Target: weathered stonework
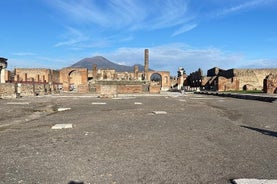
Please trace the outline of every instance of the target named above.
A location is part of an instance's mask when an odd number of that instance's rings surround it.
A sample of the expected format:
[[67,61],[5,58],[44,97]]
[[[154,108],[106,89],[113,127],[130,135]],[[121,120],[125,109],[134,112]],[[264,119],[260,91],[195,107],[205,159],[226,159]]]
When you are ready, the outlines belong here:
[[143,93],[145,88],[144,87],[144,82],[140,81],[115,81],[117,80],[111,81],[104,81],[98,80],[100,81],[95,81],[95,83],[91,84],[90,89],[96,90],[94,91],[97,93],[102,95],[100,96],[105,96],[104,93],[107,93],[106,96],[111,97],[115,96],[118,94],[126,94]]
[[277,74],[272,74],[268,75],[264,80],[264,83],[263,90],[265,93],[272,94],[277,93]]
[[161,89],[162,91],[166,91],[170,89],[171,87],[170,72],[166,71],[150,71],[148,72],[148,76],[147,80],[150,81],[151,81],[151,76],[154,74],[159,74],[161,77],[162,78],[160,90]]
[[218,90],[220,91],[237,90],[262,90],[263,88],[263,83],[265,78],[270,74],[277,74],[277,69],[234,69],[224,70],[217,68],[213,68],[207,71],[207,77],[209,77],[205,79],[205,86],[208,87],[212,85],[213,86]]
[[[89,92],[102,94],[107,93],[107,96],[115,96],[119,93],[150,93],[148,92],[158,93],[162,90],[168,90],[171,86],[170,73],[166,71],[149,71],[149,52],[147,48],[145,51],[145,61],[144,71],[139,71],[139,66],[134,66],[134,72],[118,72],[114,69],[97,69],[96,65],[92,66],[91,70],[84,68],[64,68],[60,70],[54,70],[42,68],[17,68],[12,72],[1,72],[5,74],[5,80],[1,80],[16,84],[20,84],[18,89],[17,87],[13,93],[24,96],[31,95],[40,95],[52,93],[67,92],[71,91],[81,93],[87,93]],[[149,87],[152,74],[159,74],[161,78],[159,87]],[[1,63],[6,64],[6,60]],[[1,69],[4,68],[0,64]],[[111,84],[111,88],[107,86]],[[18,93],[17,89],[21,90]]]
[[6,82],[5,77],[5,71],[7,67],[7,59],[5,58],[0,57],[0,83],[5,83]]
[[83,84],[88,86],[88,72],[87,68],[62,68],[64,69],[60,70],[60,78],[59,82],[63,85],[63,91],[69,91],[84,92],[88,92],[88,88],[84,88]]
[[15,98],[16,96],[16,92],[15,94],[16,89],[15,88],[15,84],[11,83],[3,83],[1,84],[0,85],[0,98]]

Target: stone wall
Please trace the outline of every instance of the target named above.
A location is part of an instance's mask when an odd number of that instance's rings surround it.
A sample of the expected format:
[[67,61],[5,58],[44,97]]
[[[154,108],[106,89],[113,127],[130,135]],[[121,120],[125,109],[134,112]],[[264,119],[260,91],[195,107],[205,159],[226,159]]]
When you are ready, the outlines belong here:
[[56,89],[57,87],[51,84],[47,83],[36,83],[27,82],[23,83],[8,83],[0,84],[0,97],[2,98],[6,98],[11,97],[13,98],[17,96],[26,96],[43,95],[55,93],[57,93]]
[[149,93],[154,94],[159,94],[161,90],[161,85],[150,85],[149,88]]
[[239,80],[236,79],[238,78],[233,78],[229,79],[224,77],[218,77],[217,82],[218,83],[217,88],[218,91],[226,91],[239,90]]
[[99,88],[100,90],[99,94],[100,92],[100,97],[104,98],[108,98],[117,97],[118,93],[117,89],[117,85],[100,85]]
[[[237,87],[237,82],[236,85],[230,84],[232,85],[228,85],[227,83],[217,87],[222,90],[222,86],[226,85],[232,87],[232,86],[236,88],[232,89],[229,90],[261,90],[263,89],[263,82],[266,77],[267,76],[272,73],[273,74],[277,74],[277,70],[276,68],[270,69],[234,69],[224,70],[214,67],[216,68],[209,69],[207,73],[208,77],[212,77],[216,76],[219,77],[223,77],[232,81],[233,79],[234,78],[239,81],[239,84],[238,89],[236,89]],[[225,82],[228,80],[222,80],[222,82],[225,81]]]
[[15,84],[13,83],[0,83],[0,98],[15,98],[16,96],[16,92],[15,94],[16,89],[15,88]]
[[142,85],[119,85],[118,84],[117,89],[118,94],[129,94],[142,93]]
[[114,80],[116,81],[95,81],[95,83],[92,83],[89,88],[94,92],[99,94],[102,96],[108,96],[108,97],[112,96],[116,96],[118,94],[126,94],[143,93],[145,88],[144,86],[145,84],[141,81],[118,81]]
[[277,74],[272,74],[268,75],[264,80],[264,83],[263,90],[265,93],[272,94],[277,93]]
[[42,95],[51,94],[56,92],[54,87],[48,83],[19,83],[15,85],[17,85],[17,89],[16,90],[19,95],[20,93],[20,96],[33,96]]
[[261,90],[263,89],[263,82],[266,77],[270,74],[277,74],[277,69],[234,69],[234,75],[238,78],[240,82],[240,84],[239,88],[244,90],[245,86],[249,85],[253,86],[254,89]]

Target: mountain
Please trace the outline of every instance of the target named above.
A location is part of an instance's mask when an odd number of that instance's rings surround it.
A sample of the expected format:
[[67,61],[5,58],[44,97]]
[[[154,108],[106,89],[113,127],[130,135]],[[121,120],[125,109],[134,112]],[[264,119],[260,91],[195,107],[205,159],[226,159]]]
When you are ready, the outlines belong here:
[[[92,70],[93,65],[97,64],[97,69],[114,69],[118,72],[133,72],[134,70],[134,65],[132,66],[120,65],[112,62],[105,58],[101,56],[94,56],[96,57],[89,58],[85,58],[74,64],[69,67],[80,68],[87,68],[90,70]],[[143,71],[144,70],[144,66],[139,64],[138,63],[139,71]]]

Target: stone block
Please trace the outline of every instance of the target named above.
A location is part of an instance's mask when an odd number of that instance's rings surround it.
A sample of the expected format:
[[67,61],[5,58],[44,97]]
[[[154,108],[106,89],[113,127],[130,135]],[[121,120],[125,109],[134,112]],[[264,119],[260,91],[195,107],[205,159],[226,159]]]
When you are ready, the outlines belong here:
[[159,115],[162,114],[167,114],[167,112],[165,111],[153,111],[153,114]]
[[53,129],[66,129],[74,127],[71,125],[73,124],[55,124],[55,125],[50,128]]

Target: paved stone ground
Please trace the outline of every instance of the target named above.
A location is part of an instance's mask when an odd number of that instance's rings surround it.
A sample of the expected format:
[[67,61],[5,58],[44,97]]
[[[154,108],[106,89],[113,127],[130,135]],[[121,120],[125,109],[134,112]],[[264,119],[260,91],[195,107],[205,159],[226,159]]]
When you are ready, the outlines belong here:
[[[65,96],[27,97],[19,99],[0,100],[0,183],[86,183],[108,183],[112,184],[133,183],[230,183],[230,179],[244,178],[277,179],[277,103],[271,103],[256,101],[191,94],[181,96],[175,94],[171,96],[151,96],[123,97],[115,99],[99,99],[94,96]],[[50,128],[56,124],[72,124],[73,128],[54,130]],[[58,111],[59,108],[71,108],[65,111]],[[162,114],[152,112],[166,111]]]

